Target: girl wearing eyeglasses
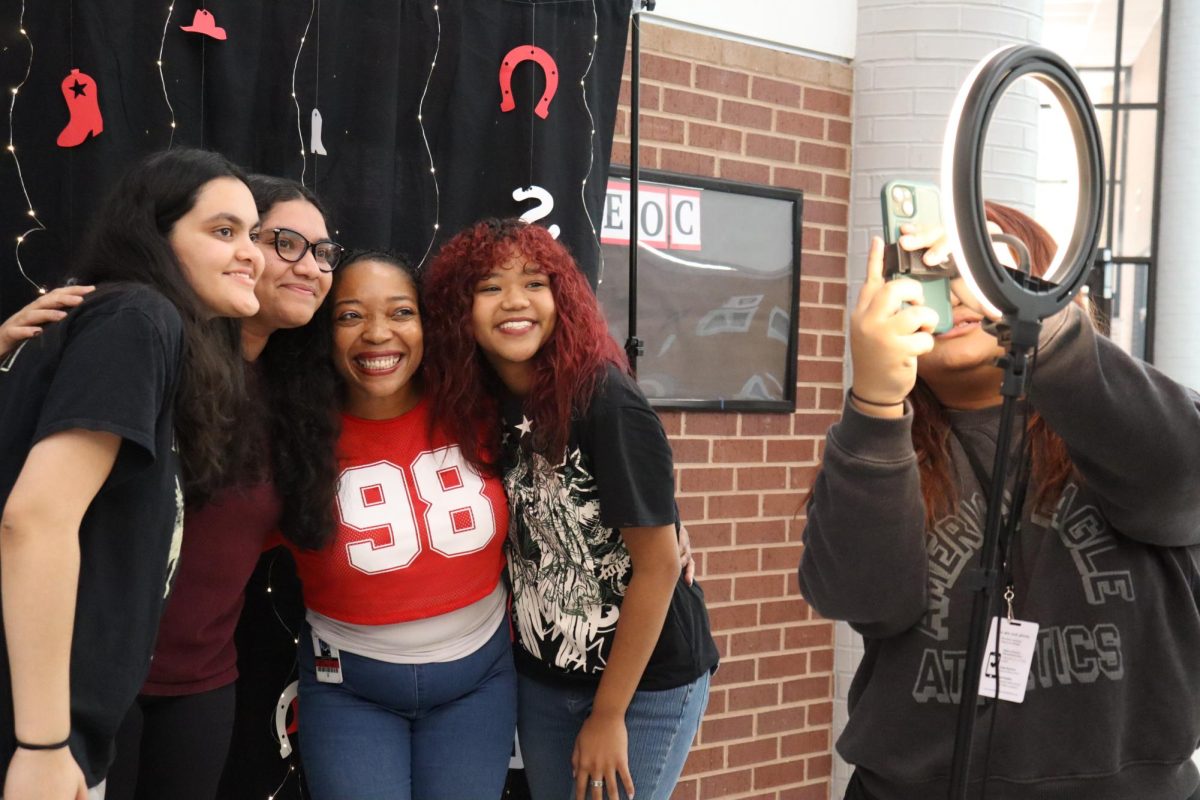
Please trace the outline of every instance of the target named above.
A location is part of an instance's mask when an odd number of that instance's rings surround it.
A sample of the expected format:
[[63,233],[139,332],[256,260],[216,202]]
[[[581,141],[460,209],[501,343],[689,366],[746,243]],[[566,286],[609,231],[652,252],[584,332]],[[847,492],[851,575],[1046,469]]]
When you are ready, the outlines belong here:
[[[331,490],[319,501],[281,504],[273,484],[280,471],[310,469],[302,458],[272,464],[270,440],[288,436],[290,421],[301,415],[319,425],[329,402],[316,385],[300,386],[291,371],[279,367],[281,356],[292,346],[287,334],[310,320],[329,290],[342,247],[330,241],[324,211],[314,193],[294,181],[255,174],[247,179],[262,220],[257,247],[266,265],[254,291],[260,310],[242,322],[240,341],[248,394],[237,417],[238,435],[234,444],[234,474],[207,503],[188,505],[179,576],[161,622],[150,674],[120,730],[117,761],[110,774],[107,800],[155,799],[214,800],[229,749],[234,721],[237,660],[234,633],[244,601],[245,588],[270,533],[290,514],[329,516]],[[323,480],[331,487],[336,477],[330,472]]]

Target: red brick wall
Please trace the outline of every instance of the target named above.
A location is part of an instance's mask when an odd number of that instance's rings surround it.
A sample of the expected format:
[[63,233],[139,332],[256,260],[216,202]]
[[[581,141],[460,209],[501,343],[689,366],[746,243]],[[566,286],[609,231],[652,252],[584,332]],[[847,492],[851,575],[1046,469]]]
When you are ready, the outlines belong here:
[[[840,412],[843,368],[852,76],[851,67],[643,22],[640,155],[642,167],[804,190],[804,212],[797,404],[796,414],[668,413],[663,417],[675,451],[680,511],[692,535],[723,665],[715,678],[707,715],[673,799],[823,800],[829,796],[833,668],[833,626],[815,616],[798,594],[796,570],[801,551],[802,507],[820,455],[824,431]],[[612,157],[615,163],[630,163],[628,62]]]

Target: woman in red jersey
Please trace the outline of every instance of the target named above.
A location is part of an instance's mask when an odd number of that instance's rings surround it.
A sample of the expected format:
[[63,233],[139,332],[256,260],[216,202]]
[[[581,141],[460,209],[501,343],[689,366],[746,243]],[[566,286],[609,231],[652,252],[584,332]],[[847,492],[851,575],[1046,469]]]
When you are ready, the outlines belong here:
[[[516,703],[505,586],[501,581],[508,516],[503,487],[498,477],[477,471],[463,456],[461,446],[432,423],[420,376],[424,342],[417,285],[404,262],[380,251],[352,256],[338,271],[331,294],[311,329],[313,344],[306,360],[308,371],[333,370],[341,381],[340,433],[336,449],[339,474],[333,527],[298,519],[282,528],[296,558],[307,610],[305,629],[300,638],[300,701],[305,772],[313,798],[457,800],[501,797],[514,735]],[[316,357],[332,347],[331,359]]]

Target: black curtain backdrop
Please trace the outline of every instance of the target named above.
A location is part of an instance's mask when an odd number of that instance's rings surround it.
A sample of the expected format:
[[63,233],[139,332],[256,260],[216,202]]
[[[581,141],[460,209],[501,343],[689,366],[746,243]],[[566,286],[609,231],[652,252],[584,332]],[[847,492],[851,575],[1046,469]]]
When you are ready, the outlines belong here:
[[[604,196],[631,0],[206,0],[176,0],[163,36],[170,0],[24,0],[24,27],[33,43],[32,69],[16,100],[11,134],[33,207],[48,230],[29,235],[19,251],[27,273],[42,285],[57,285],[67,274],[87,222],[115,177],[135,159],[172,142],[171,116],[156,63],[162,45],[163,77],[176,122],[173,143],[220,150],[248,170],[301,179],[328,203],[337,240],[349,246],[388,246],[420,262],[451,234],[483,216],[520,216],[538,203],[513,200],[513,190],[533,184],[548,189],[556,205],[542,223],[560,225],[564,241],[595,284],[600,252],[593,231]],[[0,150],[0,311],[7,315],[33,296],[31,288],[16,272],[16,237],[31,226],[13,157]],[[70,118],[60,85],[74,68],[96,81],[104,131],[73,148],[57,147],[56,138]],[[31,48],[19,32],[22,0],[5,0],[0,16],[0,120],[6,145],[9,137],[8,90],[22,82]],[[512,48],[529,43],[546,50],[557,63],[559,84],[544,120],[533,113],[546,85],[542,68],[529,59],[516,65],[511,80],[516,109],[501,112],[500,62]],[[202,5],[228,34],[225,42],[181,29]],[[309,154],[312,108],[321,110],[325,156]]]

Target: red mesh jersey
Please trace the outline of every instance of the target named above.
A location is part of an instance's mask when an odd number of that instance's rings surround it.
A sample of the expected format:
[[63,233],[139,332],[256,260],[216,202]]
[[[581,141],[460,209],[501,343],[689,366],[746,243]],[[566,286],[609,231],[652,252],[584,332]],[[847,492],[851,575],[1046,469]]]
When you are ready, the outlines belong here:
[[465,462],[457,445],[449,443],[440,432],[428,436],[428,405],[424,398],[411,412],[392,420],[375,421],[344,415],[338,454],[340,469],[336,519],[339,527],[332,545],[318,552],[294,550],[307,607],[325,616],[355,624],[387,624],[431,617],[467,606],[494,591],[504,565],[503,547],[508,527],[508,510],[501,480],[482,477]]

